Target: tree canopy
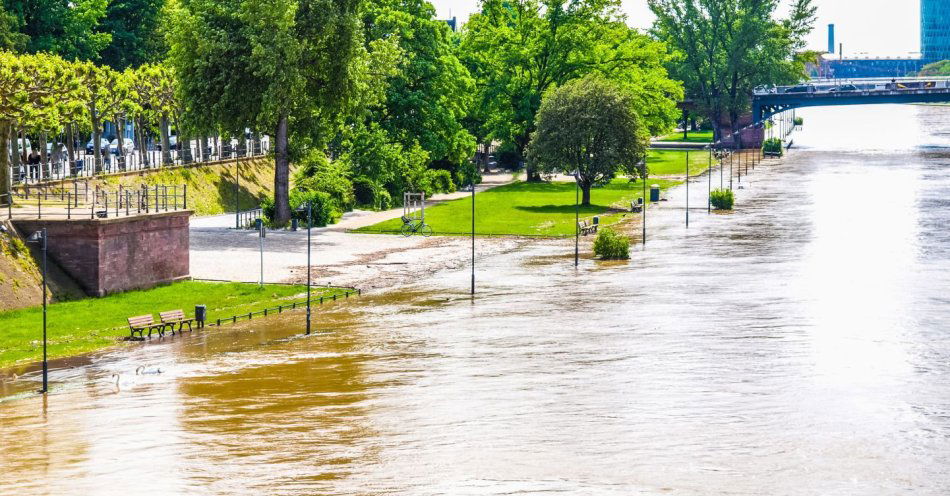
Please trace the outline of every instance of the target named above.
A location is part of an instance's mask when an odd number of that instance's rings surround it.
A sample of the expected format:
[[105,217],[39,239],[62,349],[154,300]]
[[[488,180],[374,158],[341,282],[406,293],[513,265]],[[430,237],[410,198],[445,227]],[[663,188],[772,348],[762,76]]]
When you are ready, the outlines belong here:
[[643,123],[658,134],[669,129],[677,116],[675,105],[682,95],[679,85],[668,78],[664,64],[667,58],[665,47],[628,26],[616,0],[485,0],[479,13],[474,14],[465,26],[460,50],[463,59],[478,81],[475,118],[469,121],[472,132],[483,140],[489,137],[511,143],[522,157],[535,124],[535,116],[541,104],[542,97],[547,90],[588,74],[600,74],[623,85],[639,104]]
[[213,123],[232,135],[243,134],[246,127],[267,132],[275,137],[275,194],[276,222],[284,223],[290,220],[289,191],[289,143],[292,135],[296,145],[311,143],[322,146],[353,93],[355,85],[352,62],[359,53],[362,39],[357,16],[359,0],[247,0],[237,4],[229,0],[171,0],[167,11],[173,23],[169,34],[170,58],[177,73],[186,107],[194,113],[205,112],[207,124]]
[[658,38],[667,43],[676,57],[670,65],[674,76],[684,82],[686,93],[709,118],[718,132],[719,124],[725,122],[736,123],[740,115],[748,109],[753,88],[762,85],[795,84],[806,77],[804,58],[800,53],[804,46],[804,37],[813,27],[816,11],[811,0],[794,0],[788,17],[776,21],[775,14],[779,4],[778,0],[647,0],[657,18],[653,31]]
[[46,52],[59,55],[68,60],[95,60],[111,40],[111,35],[100,27],[100,23],[107,11],[108,0],[3,0],[4,9],[14,17],[18,32],[23,36],[22,49],[28,53]]
[[603,185],[613,180],[619,172],[635,177],[643,172],[642,162],[648,147],[650,135],[635,110],[634,98],[619,86],[598,75],[592,75],[572,81],[547,93],[536,116],[536,128],[528,148],[528,158],[540,171],[573,174],[583,193],[582,205],[590,205],[590,191],[593,186]]

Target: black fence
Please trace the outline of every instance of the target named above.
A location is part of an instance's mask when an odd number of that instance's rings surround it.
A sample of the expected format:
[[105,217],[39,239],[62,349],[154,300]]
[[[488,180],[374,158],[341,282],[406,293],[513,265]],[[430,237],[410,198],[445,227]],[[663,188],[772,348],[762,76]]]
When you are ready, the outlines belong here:
[[21,192],[11,192],[12,206],[8,206],[8,218],[33,219],[103,219],[182,210],[188,210],[188,185],[143,185],[137,188],[126,188],[121,186],[116,190],[105,190],[97,187],[90,189],[87,183],[72,182],[53,185],[38,185],[23,187]]
[[109,152],[102,153],[97,161],[94,154],[83,151],[79,152],[76,160],[70,161],[65,154],[49,156],[44,163],[11,165],[10,172],[13,185],[30,184],[38,184],[46,182],[90,177],[134,171],[152,170],[164,167],[189,165],[241,158],[253,158],[267,155],[270,149],[268,140],[249,140],[246,144],[226,142],[202,148],[195,144],[166,152],[157,149],[143,151],[135,150],[120,154]]

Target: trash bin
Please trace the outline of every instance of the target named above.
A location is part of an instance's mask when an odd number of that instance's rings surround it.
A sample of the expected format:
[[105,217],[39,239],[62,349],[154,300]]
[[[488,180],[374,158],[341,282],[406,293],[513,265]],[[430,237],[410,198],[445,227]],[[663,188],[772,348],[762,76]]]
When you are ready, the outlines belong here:
[[652,202],[656,202],[660,201],[660,186],[656,184],[652,184],[650,190],[650,201]]
[[194,314],[195,316],[195,320],[199,328],[204,327],[204,323],[207,319],[207,314],[206,305],[196,305]]
[[294,231],[298,231],[299,225],[299,220],[295,218],[294,217],[291,221],[291,230]]
[[599,224],[599,216],[594,216],[592,222],[594,226],[598,226]]

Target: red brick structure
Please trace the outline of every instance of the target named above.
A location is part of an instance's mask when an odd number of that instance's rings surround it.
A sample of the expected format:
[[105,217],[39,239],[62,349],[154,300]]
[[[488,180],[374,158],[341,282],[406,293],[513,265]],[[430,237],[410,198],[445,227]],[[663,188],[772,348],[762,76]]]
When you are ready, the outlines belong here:
[[92,297],[134,289],[144,289],[189,277],[189,211],[176,211],[122,218],[70,220],[32,220],[14,221],[18,231],[27,234],[45,227],[48,231],[48,255],[63,269]]

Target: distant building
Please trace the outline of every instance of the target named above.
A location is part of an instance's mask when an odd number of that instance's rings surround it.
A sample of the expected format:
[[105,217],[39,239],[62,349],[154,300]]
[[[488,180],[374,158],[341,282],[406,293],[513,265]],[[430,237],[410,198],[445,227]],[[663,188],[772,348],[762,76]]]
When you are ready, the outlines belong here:
[[448,24],[450,28],[453,32],[457,32],[457,17],[453,16],[451,19],[445,20],[443,21]]
[[923,62],[928,63],[950,59],[950,0],[921,0],[921,49]]
[[828,24],[828,49],[827,51],[830,55],[835,53],[835,24]]

